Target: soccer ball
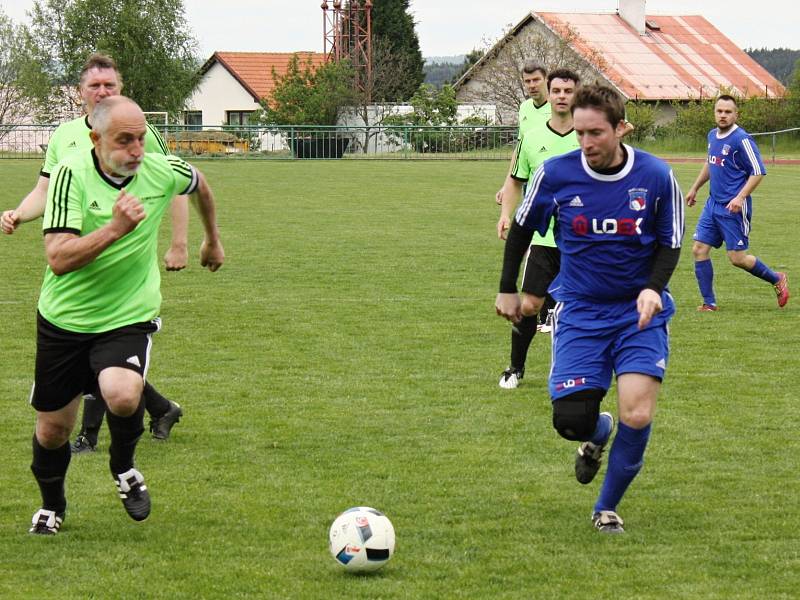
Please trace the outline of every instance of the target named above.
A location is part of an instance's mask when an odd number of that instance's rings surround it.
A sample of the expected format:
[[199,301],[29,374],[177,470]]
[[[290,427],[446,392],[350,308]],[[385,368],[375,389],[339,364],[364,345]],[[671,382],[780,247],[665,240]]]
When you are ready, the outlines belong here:
[[343,512],[334,520],[329,532],[329,546],[331,554],[339,565],[352,572],[362,572],[378,570],[389,561],[394,552],[395,544],[395,533],[392,523],[384,514],[371,507],[354,507]]

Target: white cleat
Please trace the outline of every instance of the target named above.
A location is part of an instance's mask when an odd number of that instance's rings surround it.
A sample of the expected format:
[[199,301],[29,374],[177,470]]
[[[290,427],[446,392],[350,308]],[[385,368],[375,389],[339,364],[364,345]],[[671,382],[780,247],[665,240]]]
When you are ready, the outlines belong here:
[[514,389],[518,387],[520,380],[524,377],[524,372],[508,367],[501,375],[499,382],[499,386],[504,389]]

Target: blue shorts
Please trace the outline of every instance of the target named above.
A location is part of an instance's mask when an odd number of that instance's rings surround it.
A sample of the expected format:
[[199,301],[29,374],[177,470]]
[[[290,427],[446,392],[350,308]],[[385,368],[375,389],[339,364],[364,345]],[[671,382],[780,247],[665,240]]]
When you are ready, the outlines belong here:
[[560,302],[556,305],[553,326],[552,363],[549,381],[550,397],[555,400],[581,389],[602,389],[607,391],[611,384],[612,374],[641,373],[663,380],[669,355],[668,323],[676,308],[670,294],[665,291],[662,295],[663,309],[643,331],[638,329],[638,314],[635,300],[613,303],[592,303],[580,300]]
[[749,233],[751,228],[752,204],[750,199],[746,199],[741,213],[733,213],[727,210],[725,205],[716,202],[709,198],[706,202],[696,228],[693,240],[718,248],[725,242],[727,251],[734,251],[747,250],[749,246]]

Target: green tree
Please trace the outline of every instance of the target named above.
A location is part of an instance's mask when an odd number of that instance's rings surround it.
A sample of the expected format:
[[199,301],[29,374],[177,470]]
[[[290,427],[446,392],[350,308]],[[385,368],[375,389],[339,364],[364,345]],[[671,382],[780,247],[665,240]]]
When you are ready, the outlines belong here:
[[[197,44],[185,18],[183,0],[35,0],[31,14],[30,40],[35,50],[35,55],[54,88],[77,85],[80,68],[90,53],[97,51],[108,54],[116,60],[123,78],[124,93],[139,103],[145,111],[165,111],[176,113],[182,109],[186,100],[199,82]],[[53,100],[49,98],[40,98],[43,104]]]
[[797,60],[800,60],[800,50],[794,50],[786,48],[779,48],[771,49],[761,48],[759,49],[749,48],[744,51],[767,70],[771,74],[785,85],[791,84],[792,71]]
[[36,90],[41,90],[45,81],[36,75],[40,70],[38,63],[32,58],[30,50],[27,46],[24,28],[16,24],[0,10],[0,124],[12,124],[19,123],[27,117],[35,107],[31,94]]
[[475,64],[485,55],[485,50],[475,48],[466,55],[464,61],[452,78],[450,82],[455,83]]
[[372,30],[374,49],[374,62],[377,72],[384,66],[392,70],[391,77],[384,77],[378,72],[375,75],[377,81],[372,99],[376,101],[402,102],[407,100],[414,94],[425,79],[423,59],[413,17],[410,13],[410,0],[381,0],[373,4],[372,13]]
[[276,83],[272,96],[263,103],[265,112],[254,120],[261,122],[282,125],[335,125],[340,111],[354,101],[353,78],[353,70],[348,61],[330,62],[314,69],[309,61],[305,65],[301,65],[298,55],[294,54],[290,60],[287,71],[283,76],[273,72]]
[[413,124],[438,126],[443,125],[455,125],[457,121],[457,103],[454,89],[449,85],[444,85],[440,91],[430,84],[422,84],[411,98],[410,102],[413,108]]
[[635,126],[630,135],[631,142],[640,143],[647,141],[655,136],[657,125],[658,103],[637,102],[629,101],[626,105],[626,119]]
[[789,118],[794,123],[800,123],[800,58],[795,63],[793,74],[792,74],[787,91],[789,106]]

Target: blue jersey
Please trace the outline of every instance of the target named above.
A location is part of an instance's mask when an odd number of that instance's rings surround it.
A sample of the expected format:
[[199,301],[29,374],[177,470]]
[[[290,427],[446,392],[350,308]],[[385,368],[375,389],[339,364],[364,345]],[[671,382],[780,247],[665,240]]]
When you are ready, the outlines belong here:
[[651,274],[653,255],[658,245],[674,248],[680,248],[684,231],[683,197],[672,171],[663,161],[643,151],[625,145],[627,156],[623,169],[612,175],[600,174],[590,168],[580,150],[546,160],[535,173],[524,200],[518,209],[516,219],[519,225],[545,234],[551,217],[555,218],[555,240],[561,251],[561,270],[551,286],[550,293],[558,301],[579,300],[611,302],[635,299],[648,282]]
[[708,134],[708,164],[710,180],[710,199],[716,202],[727,205],[740,191],[749,177],[755,175],[765,175],[766,171],[757,145],[750,135],[738,125],[734,125],[728,132],[721,136],[716,128],[711,130]]

